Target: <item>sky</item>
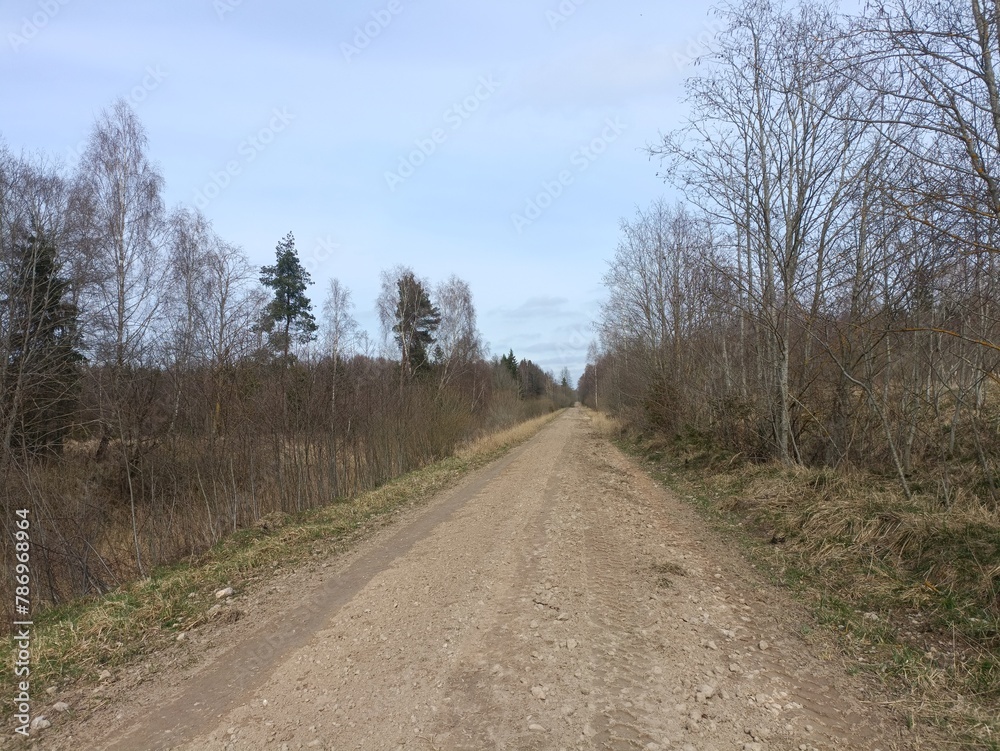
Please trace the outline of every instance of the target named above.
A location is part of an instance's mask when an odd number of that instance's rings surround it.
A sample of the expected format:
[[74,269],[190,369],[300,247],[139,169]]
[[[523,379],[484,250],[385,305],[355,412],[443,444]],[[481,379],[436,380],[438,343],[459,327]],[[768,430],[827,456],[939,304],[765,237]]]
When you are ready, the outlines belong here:
[[620,220],[659,197],[676,195],[659,177],[646,149],[684,119],[683,82],[718,27],[707,0],[676,3],[659,0],[377,0],[373,2],[266,2],[262,0],[175,0],[168,2],[69,0],[6,0],[0,7],[0,135],[12,151],[43,152],[73,166],[100,111],[124,96],[148,131],[150,156],[164,175],[166,204],[199,206],[223,239],[241,246],[254,265],[273,263],[275,246],[290,230],[314,283],[308,292],[319,312],[331,277],[350,288],[361,325],[379,339],[375,304],[381,271],[403,263],[434,285],[454,274],[470,283],[484,340],[494,356],[512,350],[557,375],[567,366],[574,381],[582,374],[604,291],[601,281],[618,240]]

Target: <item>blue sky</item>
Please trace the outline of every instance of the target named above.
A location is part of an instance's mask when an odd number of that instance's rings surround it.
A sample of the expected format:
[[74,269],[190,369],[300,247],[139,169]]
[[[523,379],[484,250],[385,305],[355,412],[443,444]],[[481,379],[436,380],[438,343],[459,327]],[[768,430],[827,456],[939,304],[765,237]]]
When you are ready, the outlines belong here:
[[643,148],[682,122],[683,81],[692,57],[703,52],[715,23],[708,2],[671,3],[648,0],[512,0],[490,3],[450,0],[383,0],[339,3],[190,0],[157,3],[72,0],[7,0],[0,9],[0,74],[5,92],[0,103],[0,133],[12,150],[43,151],[73,164],[98,112],[120,96],[129,98],[148,131],[151,156],[164,174],[166,203],[199,205],[224,239],[241,245],[254,264],[271,263],[276,243],[291,229],[315,283],[310,292],[319,309],[329,278],[336,276],[352,290],[360,323],[378,337],[374,307],[381,269],[404,263],[434,284],[455,273],[472,285],[482,333],[494,355],[513,350],[557,374],[565,366],[580,376],[603,293],[600,281],[618,238],[618,220],[656,197],[670,194]]

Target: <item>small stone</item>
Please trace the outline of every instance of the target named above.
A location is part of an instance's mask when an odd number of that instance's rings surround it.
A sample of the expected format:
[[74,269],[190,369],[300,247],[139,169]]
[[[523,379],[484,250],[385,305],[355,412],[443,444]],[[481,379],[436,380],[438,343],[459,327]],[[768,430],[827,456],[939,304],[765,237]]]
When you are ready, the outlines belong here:
[[68,703],[63,701],[59,701],[61,702],[56,702],[53,706],[54,710],[61,713],[66,711],[70,708]]
[[232,596],[234,593],[234,589],[231,587],[226,587],[215,592],[216,599],[220,599]]
[[763,640],[761,640],[758,645],[758,648],[762,651],[764,651],[768,649],[770,645],[767,641]]
[[706,646],[711,650],[715,650],[719,649],[715,642],[710,640],[711,641],[708,641]]
[[40,730],[45,729],[51,726],[51,722],[44,716],[38,716],[31,720],[30,727],[31,730]]
[[578,642],[574,639],[568,639],[567,642],[567,649],[572,650],[576,648],[578,644]]
[[207,610],[206,615],[209,617],[213,617],[222,610],[222,604],[216,604]]
[[535,686],[531,688],[532,695],[537,699],[541,701],[545,701],[546,695],[543,687],[539,686]]
[[112,678],[112,673],[106,669],[101,671],[99,675],[99,680],[106,680]]
[[176,640],[179,641],[183,641],[187,640],[187,633],[185,632],[181,632],[176,636]]
[[536,732],[545,732],[545,728],[541,725],[536,723],[529,724],[529,731]]
[[51,686],[46,689],[46,694],[50,695],[54,695],[56,693],[57,689],[55,686]]

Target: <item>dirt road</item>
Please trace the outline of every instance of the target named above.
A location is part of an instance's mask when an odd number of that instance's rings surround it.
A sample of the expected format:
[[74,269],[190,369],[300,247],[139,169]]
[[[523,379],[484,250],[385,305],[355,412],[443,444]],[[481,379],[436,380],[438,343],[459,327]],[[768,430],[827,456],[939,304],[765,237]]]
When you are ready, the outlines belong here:
[[909,749],[906,731],[867,697],[861,679],[851,678],[828,645],[802,636],[806,616],[780,591],[767,584],[693,513],[591,430],[586,412],[572,409],[512,454],[297,583],[273,592],[222,640],[206,665],[168,670],[88,723],[41,741],[41,747],[139,749],[622,749]]

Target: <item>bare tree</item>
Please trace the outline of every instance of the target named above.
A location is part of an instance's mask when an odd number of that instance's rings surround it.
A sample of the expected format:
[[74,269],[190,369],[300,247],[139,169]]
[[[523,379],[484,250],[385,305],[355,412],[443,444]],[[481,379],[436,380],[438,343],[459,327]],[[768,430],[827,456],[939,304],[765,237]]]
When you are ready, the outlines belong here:
[[443,388],[470,369],[473,364],[482,359],[484,353],[480,334],[477,328],[476,313],[471,290],[467,282],[454,275],[437,286],[435,294],[440,314],[440,322],[435,335],[434,357],[439,369],[439,390]]
[[862,125],[848,116],[857,106],[844,79],[829,74],[826,61],[840,56],[838,28],[830,10],[809,2],[787,12],[763,0],[752,1],[720,11],[729,26],[706,62],[708,72],[687,82],[693,114],[690,124],[651,149],[651,154],[664,158],[668,177],[676,180],[698,206],[728,229],[742,296],[760,337],[757,368],[770,408],[774,450],[784,463],[800,458],[792,428],[795,397],[791,380],[791,345],[793,321],[804,308],[815,312],[825,283],[826,254],[836,230],[855,151],[859,147]]
[[350,290],[335,278],[330,280],[327,295],[323,307],[321,326],[322,339],[325,353],[332,358],[341,358],[350,353],[354,346],[358,325],[352,314],[354,306]]
[[161,194],[163,179],[146,154],[148,142],[144,128],[127,102],[120,98],[111,108],[103,111],[96,122],[76,173],[72,208],[83,221],[81,240],[90,259],[93,279],[86,308],[94,334],[97,360],[118,369],[143,362],[155,335],[153,327],[159,309],[165,266],[163,262],[164,212]]
[[150,362],[158,334],[155,326],[160,308],[166,265],[163,260],[164,207],[161,199],[162,177],[146,155],[147,138],[143,127],[126,100],[120,99],[99,115],[78,168],[74,182],[72,210],[81,218],[80,241],[89,259],[92,275],[84,308],[94,340],[95,361],[104,366],[107,378],[98,380],[102,397],[99,409],[103,430],[97,456],[103,458],[113,437],[120,443],[129,493],[136,564],[140,571],[144,570],[139,540],[135,490],[131,468],[133,459],[146,443],[152,384],[148,379],[126,377],[126,371]]

